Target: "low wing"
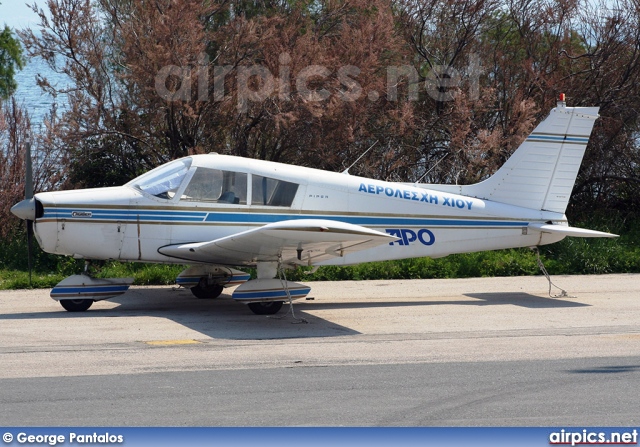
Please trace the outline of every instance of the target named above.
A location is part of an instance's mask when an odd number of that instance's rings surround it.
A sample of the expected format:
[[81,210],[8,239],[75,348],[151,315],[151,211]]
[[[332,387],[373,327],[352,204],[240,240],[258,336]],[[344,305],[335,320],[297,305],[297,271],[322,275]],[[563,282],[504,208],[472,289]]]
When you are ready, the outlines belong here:
[[238,265],[247,265],[262,262],[276,261],[280,258],[286,264],[312,265],[325,260],[392,242],[398,238],[381,232],[360,226],[342,222],[317,219],[303,219],[278,222],[212,241],[162,246],[158,251],[164,255],[189,261]]

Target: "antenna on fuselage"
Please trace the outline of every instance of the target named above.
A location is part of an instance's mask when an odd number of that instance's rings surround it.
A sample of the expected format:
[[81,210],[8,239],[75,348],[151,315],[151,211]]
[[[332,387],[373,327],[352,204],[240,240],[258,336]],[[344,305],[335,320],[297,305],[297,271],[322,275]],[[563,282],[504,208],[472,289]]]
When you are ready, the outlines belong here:
[[413,183],[416,184],[416,185],[428,175],[441,161],[449,155],[447,152],[446,154],[437,161],[430,169],[415,182]]
[[365,155],[377,144],[379,140],[377,140],[361,155],[347,168],[341,173],[349,175],[349,169],[350,169]]

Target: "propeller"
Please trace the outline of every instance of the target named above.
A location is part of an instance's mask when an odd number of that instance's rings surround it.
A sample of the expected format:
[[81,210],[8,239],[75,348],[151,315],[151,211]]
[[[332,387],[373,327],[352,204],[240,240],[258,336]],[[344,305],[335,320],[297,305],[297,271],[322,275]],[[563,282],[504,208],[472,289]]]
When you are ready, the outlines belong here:
[[32,250],[34,231],[34,222],[37,217],[36,204],[34,197],[31,151],[31,141],[27,136],[25,147],[25,199],[12,207],[11,212],[18,217],[26,221],[28,249],[29,284],[32,285]]

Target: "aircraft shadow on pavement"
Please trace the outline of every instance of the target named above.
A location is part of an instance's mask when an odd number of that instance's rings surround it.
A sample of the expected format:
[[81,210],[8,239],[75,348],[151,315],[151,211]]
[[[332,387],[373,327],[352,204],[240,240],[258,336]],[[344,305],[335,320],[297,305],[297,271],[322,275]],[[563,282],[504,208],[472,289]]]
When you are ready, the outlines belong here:
[[[135,288],[121,296],[97,303],[86,312],[71,313],[64,310],[56,303],[47,303],[58,306],[59,310],[52,311],[0,314],[0,320],[23,320],[99,318],[115,318],[140,317],[165,318],[204,335],[216,339],[242,340],[329,337],[360,334],[359,332],[316,316],[304,313],[298,306],[294,305],[296,320],[292,317],[286,304],[278,314],[271,316],[254,315],[244,304],[233,301],[228,293],[223,293],[218,299],[196,299],[188,290],[179,288],[149,289]],[[309,324],[303,324],[299,318],[304,318]]]
[[590,305],[566,299],[559,298],[543,297],[527,293],[517,292],[496,292],[492,293],[468,293],[464,295],[476,299],[483,300],[477,305],[497,305],[506,304],[535,309],[554,308],[562,308],[589,307]]
[[558,298],[542,297],[526,293],[518,292],[499,292],[494,293],[467,293],[463,295],[479,301],[461,300],[435,300],[431,299],[423,301],[395,301],[392,297],[387,301],[359,302],[338,302],[324,303],[317,301],[306,302],[298,304],[298,307],[305,310],[316,310],[329,308],[334,309],[343,309],[366,308],[389,307],[435,306],[448,305],[473,306],[510,305],[533,309],[558,308],[589,307],[590,305],[574,301],[565,300]]
[[179,288],[153,289],[136,288],[119,297],[97,303],[86,312],[68,313],[60,307],[60,311],[30,312],[0,315],[0,320],[69,319],[99,317],[146,317],[165,318],[211,338],[224,339],[271,339],[325,337],[356,335],[360,332],[308,313],[307,311],[333,309],[360,309],[449,305],[474,306],[513,305],[532,309],[547,308],[584,307],[589,305],[568,300],[543,297],[520,292],[508,293],[469,293],[464,295],[476,300],[423,300],[399,301],[391,297],[387,300],[369,301],[323,302],[322,299],[311,301],[299,301],[294,304],[295,317],[306,319],[310,324],[302,324],[287,313],[290,307],[285,304],[280,312],[273,316],[259,316],[254,314],[245,306],[232,300],[227,292],[213,300],[196,299],[188,290]]

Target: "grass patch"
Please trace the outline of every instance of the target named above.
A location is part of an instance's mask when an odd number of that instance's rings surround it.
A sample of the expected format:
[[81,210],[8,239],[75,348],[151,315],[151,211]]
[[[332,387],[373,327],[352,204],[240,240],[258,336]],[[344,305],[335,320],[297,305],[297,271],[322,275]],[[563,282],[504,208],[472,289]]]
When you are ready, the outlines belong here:
[[[178,265],[166,265],[113,262],[109,261],[98,268],[92,268],[92,275],[98,278],[134,277],[134,285],[168,285],[175,284],[175,278],[187,267]],[[28,271],[0,269],[0,290],[39,288],[51,288],[68,276],[83,272],[83,263],[78,269],[68,273],[51,273],[36,271],[32,272],[32,279],[30,287]]]
[[176,277],[187,267],[183,265],[149,264],[134,263],[110,262],[103,266],[95,276],[103,278],[134,277],[134,284],[139,285],[168,285],[175,284]]
[[30,285],[28,272],[15,270],[0,270],[0,290],[17,289],[42,288],[52,288],[59,282],[64,279],[67,275],[54,273],[45,273],[33,272],[32,275],[31,287]]

